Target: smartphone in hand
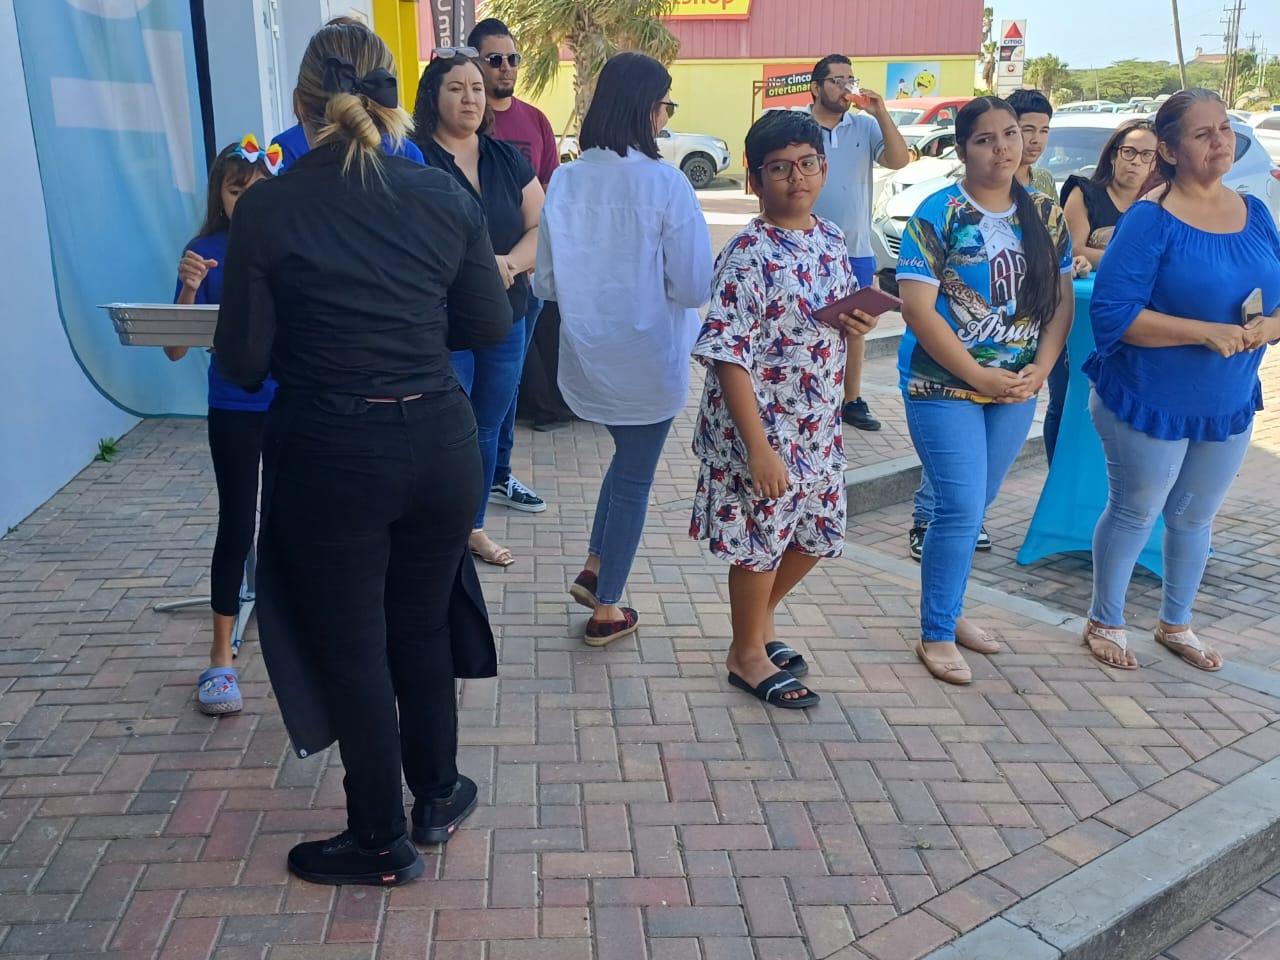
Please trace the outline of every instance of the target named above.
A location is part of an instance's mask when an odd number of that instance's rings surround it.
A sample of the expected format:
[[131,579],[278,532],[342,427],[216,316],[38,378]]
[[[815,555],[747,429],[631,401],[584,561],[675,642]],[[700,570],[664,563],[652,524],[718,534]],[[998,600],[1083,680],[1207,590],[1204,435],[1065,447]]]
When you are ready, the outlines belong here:
[[1246,325],[1263,314],[1262,288],[1255,288],[1241,305],[1241,324]]

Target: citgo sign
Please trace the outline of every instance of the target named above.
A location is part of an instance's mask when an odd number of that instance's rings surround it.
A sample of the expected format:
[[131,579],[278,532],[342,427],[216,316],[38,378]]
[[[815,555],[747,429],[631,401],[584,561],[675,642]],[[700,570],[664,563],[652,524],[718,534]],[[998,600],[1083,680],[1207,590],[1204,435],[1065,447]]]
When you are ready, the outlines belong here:
[[749,18],[751,0],[673,0],[664,17],[682,19],[733,19],[744,20]]

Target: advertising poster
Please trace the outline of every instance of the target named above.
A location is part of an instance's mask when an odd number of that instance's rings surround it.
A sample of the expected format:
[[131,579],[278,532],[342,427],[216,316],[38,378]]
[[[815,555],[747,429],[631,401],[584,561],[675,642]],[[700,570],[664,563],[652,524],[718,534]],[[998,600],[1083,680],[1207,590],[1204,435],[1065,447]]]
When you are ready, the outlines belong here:
[[910,62],[892,62],[888,64],[883,96],[888,100],[936,96],[941,63],[934,61],[912,61]]
[[747,20],[750,14],[751,0],[671,0],[669,9],[663,16],[668,18],[683,19],[728,20]]
[[1022,87],[1025,52],[1026,20],[1004,20],[1001,24],[997,58],[999,63],[996,78],[996,94],[1002,96]]
[[763,92],[762,107],[765,109],[777,107],[805,107],[813,101],[810,91],[813,63],[793,63],[791,64],[766,64],[763,69]]

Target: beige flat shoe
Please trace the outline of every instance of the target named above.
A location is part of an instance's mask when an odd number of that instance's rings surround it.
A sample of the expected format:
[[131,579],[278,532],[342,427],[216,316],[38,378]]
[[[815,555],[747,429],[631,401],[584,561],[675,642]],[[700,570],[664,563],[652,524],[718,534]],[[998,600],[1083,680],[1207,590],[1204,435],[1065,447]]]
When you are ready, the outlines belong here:
[[[1122,670],[1135,670],[1139,668],[1136,662],[1129,664],[1128,659],[1131,655],[1127,646],[1127,634],[1123,629],[1103,627],[1088,619],[1083,635],[1083,639],[1093,657],[1106,666]],[[1123,663],[1116,663],[1104,658],[1096,644],[1109,644],[1117,648],[1125,659]]]
[[1186,662],[1206,672],[1216,672],[1222,669],[1223,659],[1217,651],[1204,646],[1190,627],[1183,631],[1168,632],[1157,626],[1154,632],[1155,641],[1178,655]]
[[924,652],[927,645],[922,642],[916,643],[915,652],[917,656],[935,678],[947,683],[957,685],[966,685],[972,683],[972,674],[969,666],[965,663],[942,662],[931,658]]
[[963,618],[959,618],[956,623],[956,643],[960,646],[986,655],[997,654],[1000,650],[1000,644],[982,629],[969,623]]

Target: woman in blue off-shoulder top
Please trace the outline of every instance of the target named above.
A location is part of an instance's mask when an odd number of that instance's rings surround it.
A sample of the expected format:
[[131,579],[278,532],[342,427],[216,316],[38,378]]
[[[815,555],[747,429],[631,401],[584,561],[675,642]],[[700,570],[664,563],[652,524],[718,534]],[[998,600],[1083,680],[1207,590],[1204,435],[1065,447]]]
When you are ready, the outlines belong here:
[[[1222,100],[1209,90],[1191,89],[1173,95],[1156,115],[1157,171],[1165,182],[1126,211],[1099,266],[1090,312],[1097,346],[1083,367],[1091,382],[1090,411],[1106,454],[1110,496],[1093,538],[1094,584],[1085,641],[1099,661],[1127,670],[1138,666],[1124,635],[1124,599],[1135,563],[1159,515],[1164,517],[1162,608],[1154,639],[1193,665],[1209,671],[1221,669],[1221,654],[1201,643],[1190,627],[1192,605],[1208,558],[1212,522],[1247,451],[1255,412],[1263,407],[1258,370],[1266,344],[1280,338],[1280,235],[1264,202],[1238,194],[1222,183],[1234,160],[1236,140]],[[1246,324],[1241,310],[1255,288],[1261,290],[1262,313]]]

